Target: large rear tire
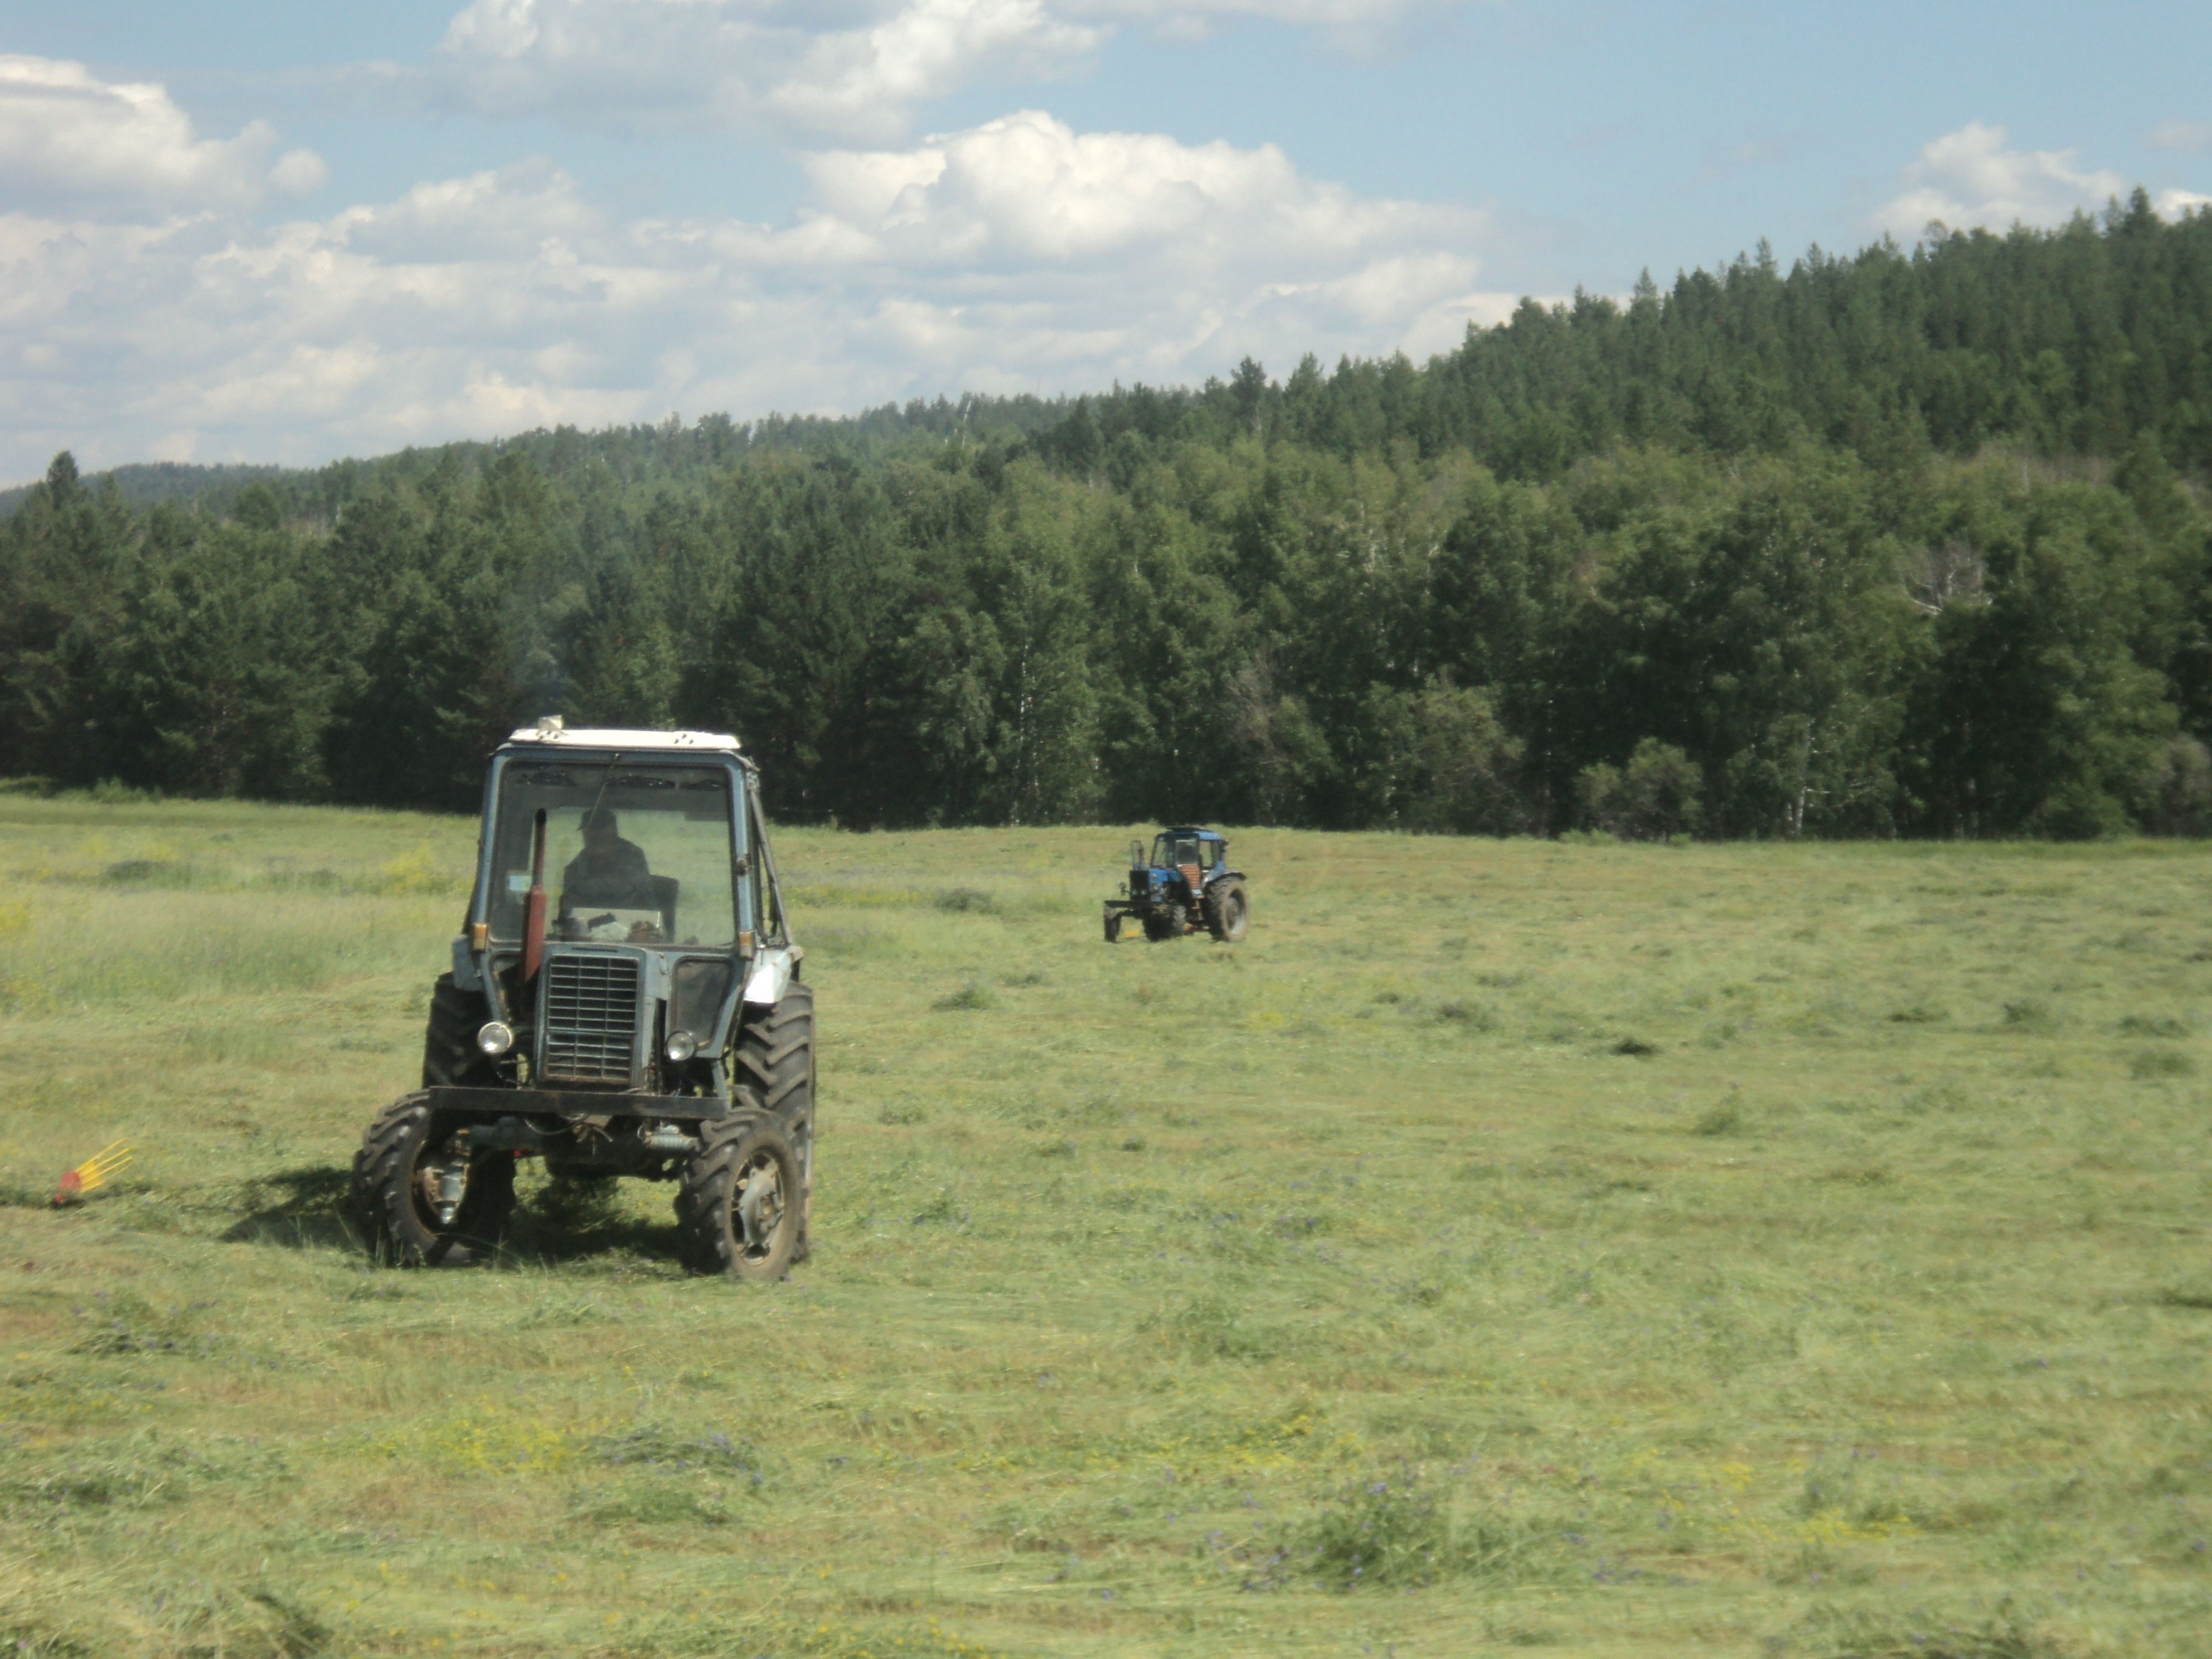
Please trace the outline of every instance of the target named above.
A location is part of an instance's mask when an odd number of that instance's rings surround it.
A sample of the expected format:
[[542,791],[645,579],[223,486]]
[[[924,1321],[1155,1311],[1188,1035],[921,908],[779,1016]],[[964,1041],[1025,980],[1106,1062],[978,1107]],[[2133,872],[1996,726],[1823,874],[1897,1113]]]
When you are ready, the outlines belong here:
[[686,1163],[675,1201],[680,1243],[686,1267],[693,1273],[745,1280],[775,1280],[784,1277],[795,1255],[800,1231],[801,1178],[799,1156],[780,1121],[761,1110],[745,1109],[704,1127],[702,1147]]
[[498,1081],[496,1064],[477,1047],[477,1034],[490,1016],[483,994],[460,989],[451,972],[440,975],[434,986],[427,1022],[422,1086],[495,1086]]
[[471,1265],[491,1255],[515,1206],[514,1158],[504,1151],[468,1152],[461,1121],[430,1111],[426,1093],[404,1096],[378,1113],[352,1163],[351,1199],[355,1221],[366,1247],[378,1259],[404,1267]]
[[780,1122],[798,1160],[797,1233],[792,1262],[804,1261],[810,1253],[811,1151],[815,1112],[816,1079],[814,1004],[811,988],[793,979],[775,1006],[764,1013],[748,1013],[733,1047],[732,1074],[738,1102],[764,1109]]
[[1245,937],[1249,919],[1249,902],[1242,880],[1231,878],[1220,882],[1206,895],[1204,908],[1207,927],[1215,939],[1225,942],[1239,942]]

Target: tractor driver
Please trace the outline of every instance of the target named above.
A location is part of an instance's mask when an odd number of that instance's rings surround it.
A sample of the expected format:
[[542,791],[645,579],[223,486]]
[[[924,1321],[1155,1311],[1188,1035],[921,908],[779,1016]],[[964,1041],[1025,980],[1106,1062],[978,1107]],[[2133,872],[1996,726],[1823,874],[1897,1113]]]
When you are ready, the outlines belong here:
[[648,861],[641,848],[620,836],[617,816],[611,809],[602,807],[586,812],[580,823],[584,842],[583,850],[568,865],[563,873],[561,907],[563,916],[587,908],[638,910],[656,908]]

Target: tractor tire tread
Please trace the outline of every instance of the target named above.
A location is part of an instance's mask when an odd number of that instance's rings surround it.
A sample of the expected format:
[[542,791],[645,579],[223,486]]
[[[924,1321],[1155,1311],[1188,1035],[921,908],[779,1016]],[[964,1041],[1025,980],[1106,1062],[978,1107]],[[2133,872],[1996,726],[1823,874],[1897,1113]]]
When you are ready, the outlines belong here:
[[777,1066],[793,1052],[810,1044],[811,1035],[811,1028],[775,1047],[761,1058],[765,1066],[772,1070]]
[[471,1181],[481,1180],[451,1231],[441,1236],[424,1230],[413,1212],[411,1151],[429,1131],[432,1119],[427,1092],[419,1091],[401,1097],[380,1110],[368,1128],[353,1162],[350,1198],[353,1219],[365,1247],[377,1258],[405,1267],[469,1265],[491,1252],[515,1205],[513,1160],[500,1154],[479,1154]]
[[747,1107],[704,1127],[702,1149],[685,1162],[675,1200],[679,1247],[687,1269],[696,1274],[760,1279],[781,1278],[791,1262],[798,1230],[797,1194],[791,1195],[782,1243],[751,1271],[740,1271],[731,1229],[732,1183],[742,1144],[749,1138],[764,1133],[775,1136],[795,1179],[798,1162],[782,1122],[771,1113]]
[[481,994],[460,989],[450,971],[439,976],[434,985],[426,1024],[422,1086],[480,1086],[497,1081],[496,1066],[476,1049],[475,1033],[489,1017],[488,1006]]
[[[1237,942],[1244,936],[1249,905],[1241,879],[1231,876],[1218,882],[1203,896],[1202,915],[1206,928],[1217,941]],[[1233,892],[1238,901],[1239,913],[1233,921],[1228,914],[1228,900]]]
[[794,978],[775,1006],[762,1011],[741,1026],[732,1047],[734,1093],[749,1106],[766,1112],[782,1127],[799,1158],[799,1179],[798,1235],[792,1261],[803,1261],[810,1253],[807,1219],[816,1085],[814,1054],[815,1019],[812,988]]

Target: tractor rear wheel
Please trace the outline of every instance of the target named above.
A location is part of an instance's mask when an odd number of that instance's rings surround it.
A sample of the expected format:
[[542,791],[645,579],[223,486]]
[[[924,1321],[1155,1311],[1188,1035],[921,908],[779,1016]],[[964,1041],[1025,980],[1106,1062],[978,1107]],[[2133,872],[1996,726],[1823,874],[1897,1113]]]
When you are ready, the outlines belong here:
[[1248,927],[1249,908],[1245,888],[1241,881],[1232,878],[1221,882],[1206,896],[1205,909],[1206,924],[1214,939],[1234,943],[1243,939]]
[[402,1097],[380,1112],[365,1134],[352,1168],[351,1196],[355,1222],[368,1249],[380,1259],[404,1267],[469,1265],[489,1256],[515,1206],[514,1158],[508,1152],[469,1152],[464,1121],[431,1111],[425,1092]]
[[682,1253],[690,1272],[745,1280],[776,1280],[786,1275],[799,1243],[802,1194],[799,1156],[781,1123],[766,1112],[747,1109],[703,1126],[702,1146],[685,1164],[675,1203]]
[[1144,920],[1144,928],[1147,939],[1158,942],[1181,938],[1186,930],[1186,914],[1182,905],[1170,903],[1146,915]]
[[799,1219],[793,1261],[804,1261],[809,1254],[808,1223],[811,1218],[811,1143],[816,1088],[813,1000],[811,988],[794,979],[774,1007],[764,1014],[751,1014],[741,1027],[733,1048],[732,1075],[738,1101],[763,1109],[780,1121],[798,1159],[798,1182],[792,1190]]
[[461,989],[450,972],[439,976],[434,986],[427,1022],[422,1086],[490,1086],[497,1083],[496,1064],[477,1048],[477,1034],[490,1016],[483,994]]

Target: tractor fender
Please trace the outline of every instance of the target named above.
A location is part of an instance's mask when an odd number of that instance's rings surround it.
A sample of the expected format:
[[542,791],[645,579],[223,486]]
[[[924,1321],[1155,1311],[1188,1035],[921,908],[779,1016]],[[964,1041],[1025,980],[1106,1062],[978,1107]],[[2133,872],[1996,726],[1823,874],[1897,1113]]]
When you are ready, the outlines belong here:
[[760,951],[745,981],[743,1000],[747,1006],[772,1006],[781,1000],[793,976],[800,955],[796,947],[769,947]]

